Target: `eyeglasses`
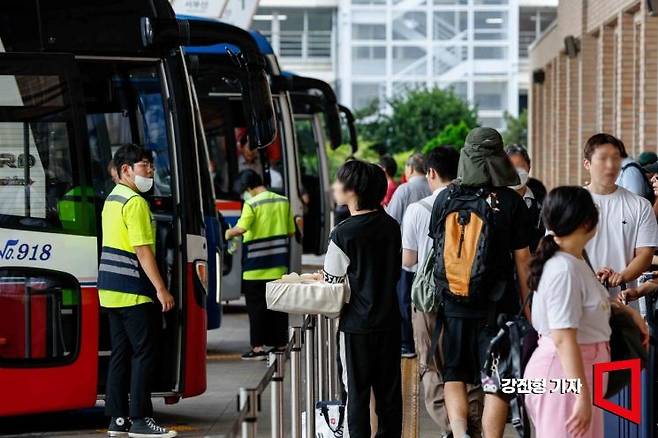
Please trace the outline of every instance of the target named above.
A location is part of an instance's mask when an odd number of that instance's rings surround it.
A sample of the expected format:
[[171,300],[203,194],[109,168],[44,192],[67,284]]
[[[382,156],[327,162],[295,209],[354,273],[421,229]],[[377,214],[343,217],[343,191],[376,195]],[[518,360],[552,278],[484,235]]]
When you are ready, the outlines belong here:
[[133,165],[138,166],[136,165],[144,166],[148,169],[150,170],[154,170],[155,168],[153,164],[153,163],[146,161],[139,161],[141,162],[137,162]]

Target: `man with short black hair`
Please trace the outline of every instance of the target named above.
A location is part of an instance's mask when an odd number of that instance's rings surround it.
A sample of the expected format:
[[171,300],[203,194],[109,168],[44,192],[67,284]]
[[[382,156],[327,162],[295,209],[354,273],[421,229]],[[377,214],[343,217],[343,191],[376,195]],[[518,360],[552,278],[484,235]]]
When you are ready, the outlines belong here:
[[386,181],[384,173],[377,165],[354,160],[344,164],[338,171],[333,188],[334,197],[337,203],[348,206],[351,215],[332,230],[323,270],[324,281],[336,283],[346,282],[351,294],[349,303],[345,304],[339,322],[339,349],[342,368],[342,380],[347,393],[347,417],[344,436],[354,438],[370,438],[370,393],[374,393],[378,424],[377,437],[400,437],[402,426],[402,404],[401,389],[399,312],[395,291],[400,269],[401,240],[399,224],[381,209],[380,203],[386,193]]
[[290,239],[295,233],[295,221],[288,198],[267,190],[260,175],[253,170],[247,169],[240,172],[238,179],[241,193],[245,191],[251,196],[244,203],[241,215],[235,227],[226,231],[225,238],[229,240],[238,236],[243,236],[242,280],[242,291],[245,297],[250,324],[250,336],[251,350],[242,355],[242,360],[265,360],[268,354],[263,347],[267,345],[282,351],[288,340],[288,314],[267,309],[265,294],[267,281],[279,279],[288,272],[290,263]]
[[154,339],[152,314],[155,300],[159,301],[164,313],[174,308],[174,298],[169,292],[159,271],[155,255],[155,227],[149,204],[141,195],[150,191],[153,186],[153,167],[150,153],[135,145],[130,144],[119,147],[112,159],[117,173],[118,183],[107,198],[102,211],[102,246],[98,276],[99,305],[107,310],[112,348],[107,378],[106,401],[106,412],[112,419],[108,431],[108,436],[155,437],[176,437],[176,432],[167,430],[154,422],[151,398],[151,377],[154,371]]
[[[414,153],[407,160],[405,167],[405,174],[407,178],[407,182],[399,186],[386,210],[401,226],[406,209],[410,204],[431,195],[428,183],[425,174],[426,168],[425,157],[419,153]],[[415,357],[415,352],[411,314],[411,288],[416,270],[416,266],[407,267],[403,265],[397,291],[401,316],[401,334],[402,338],[401,347],[401,356],[405,358]]]
[[620,186],[616,183],[623,159],[627,155],[623,143],[612,135],[600,133],[591,137],[587,142],[584,149],[584,168],[590,172],[590,184],[586,187],[590,192],[600,212],[600,218],[596,234],[585,247],[593,267],[599,272],[601,279],[608,282],[611,294],[616,295],[622,283],[633,288],[636,284],[636,279],[650,266],[655,247],[658,245],[658,227],[650,203],[645,199]]
[[[432,208],[436,197],[456,178],[459,158],[459,154],[453,146],[438,147],[430,151],[426,158],[427,168],[427,180],[432,191],[431,195],[409,205],[403,219],[402,233],[403,267],[424,266],[431,251],[432,241],[428,234]],[[422,385],[426,409],[439,428],[439,436],[447,436],[451,433],[447,412],[445,408],[444,389],[441,367],[441,360],[438,350],[430,354],[431,337],[435,327],[437,316],[437,312],[427,313],[422,312],[414,307],[412,311],[412,321],[416,350],[418,354],[419,372]],[[479,423],[481,414],[482,392],[478,385],[468,385],[471,423],[479,429]]]

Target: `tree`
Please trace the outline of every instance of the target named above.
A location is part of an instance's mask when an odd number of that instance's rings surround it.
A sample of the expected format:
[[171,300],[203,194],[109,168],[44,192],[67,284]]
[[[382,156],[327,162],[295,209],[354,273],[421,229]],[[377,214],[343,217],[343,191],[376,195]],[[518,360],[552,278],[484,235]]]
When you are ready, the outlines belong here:
[[422,153],[426,154],[436,147],[447,145],[450,145],[459,151],[463,147],[465,140],[471,128],[462,120],[457,124],[449,124],[435,137],[425,144],[422,149]]
[[527,125],[528,117],[528,113],[526,109],[524,109],[517,118],[506,112],[504,114],[504,118],[506,125],[506,129],[503,133],[503,139],[505,144],[518,144],[526,146],[528,139],[528,130]]
[[409,91],[406,95],[401,95],[387,101],[389,108],[382,110],[376,101],[359,113],[359,131],[365,139],[371,141],[374,149],[381,153],[394,153],[411,149],[420,150],[430,140],[434,138],[450,124],[459,125],[461,121],[469,130],[477,126],[477,113],[476,109],[463,100],[450,89],[422,88]]

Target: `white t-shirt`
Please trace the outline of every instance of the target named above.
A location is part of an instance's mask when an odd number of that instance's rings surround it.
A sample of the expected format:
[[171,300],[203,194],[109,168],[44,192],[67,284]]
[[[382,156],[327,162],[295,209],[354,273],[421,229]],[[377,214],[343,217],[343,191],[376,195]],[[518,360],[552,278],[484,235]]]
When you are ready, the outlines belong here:
[[[658,245],[658,227],[652,207],[647,200],[630,192],[622,187],[618,187],[616,191],[607,195],[592,194],[593,199],[599,210],[599,221],[596,234],[586,246],[586,251],[594,269],[598,270],[604,267],[611,267],[616,273],[624,270],[634,257],[636,248],[649,247],[654,247]],[[628,287],[635,287],[637,281],[627,283]],[[615,288],[610,294],[614,295],[618,294],[619,288]]]
[[[417,251],[418,257],[418,266],[422,267],[432,245],[432,240],[429,236],[429,226],[431,218],[431,209],[437,196],[446,187],[441,187],[433,192],[431,195],[409,205],[404,215],[402,225],[402,249]],[[430,210],[421,204],[422,201],[430,206]]]
[[537,290],[533,297],[532,306],[532,322],[534,327],[540,335],[549,335],[551,330],[556,329],[577,328],[577,343],[584,344],[608,341],[612,332],[609,324],[610,306],[608,295],[606,290],[600,283],[585,261],[565,252],[559,251],[546,262]]

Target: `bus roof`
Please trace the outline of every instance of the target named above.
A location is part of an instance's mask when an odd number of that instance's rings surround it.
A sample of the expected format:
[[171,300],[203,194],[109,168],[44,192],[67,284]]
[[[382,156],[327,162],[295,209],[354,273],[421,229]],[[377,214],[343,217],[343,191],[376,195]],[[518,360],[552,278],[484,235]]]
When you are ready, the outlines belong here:
[[[226,55],[228,50],[236,54],[240,52],[240,48],[232,44],[220,43],[209,46],[185,46],[184,50],[186,54],[221,55]],[[265,37],[257,31],[250,31],[249,33],[258,47],[259,52],[263,55],[275,55],[272,47]],[[193,16],[189,15],[177,14],[176,17],[180,19],[185,19],[191,22],[196,21],[214,22],[221,23],[223,21],[212,18]]]

